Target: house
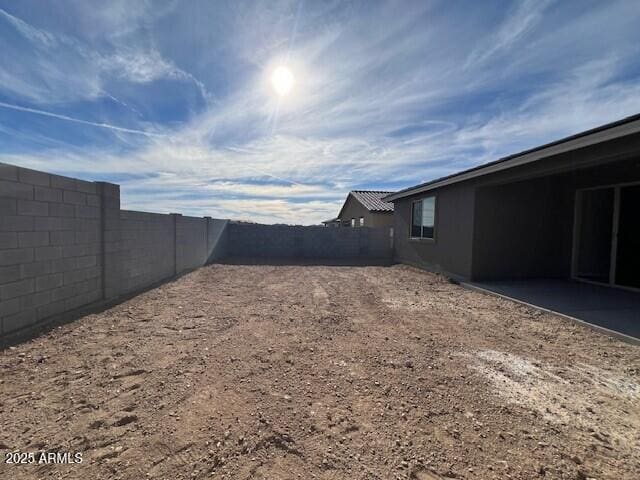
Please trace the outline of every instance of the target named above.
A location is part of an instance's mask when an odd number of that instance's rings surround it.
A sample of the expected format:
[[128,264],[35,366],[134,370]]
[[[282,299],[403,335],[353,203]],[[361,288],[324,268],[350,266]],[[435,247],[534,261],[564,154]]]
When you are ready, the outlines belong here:
[[381,191],[353,190],[349,193],[337,217],[333,219],[322,222],[325,226],[360,227],[389,227],[393,226],[393,213],[394,207],[392,203],[383,200],[382,198],[394,192]]
[[322,224],[327,227],[339,227],[340,225],[340,219],[336,217],[329,220],[323,221]]
[[455,279],[467,281],[487,281],[544,278],[569,279],[629,289],[640,289],[640,133],[640,114],[448,176],[414,186],[385,196],[382,200],[394,203],[394,240],[396,260],[446,274]]

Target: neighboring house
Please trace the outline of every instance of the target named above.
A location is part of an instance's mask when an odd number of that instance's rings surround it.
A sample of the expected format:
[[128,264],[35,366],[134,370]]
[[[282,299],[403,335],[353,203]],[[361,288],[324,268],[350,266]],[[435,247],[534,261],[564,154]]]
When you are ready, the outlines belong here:
[[340,225],[340,219],[338,218],[332,218],[334,219],[327,220],[322,222],[323,225],[327,227],[339,227]]
[[385,202],[382,198],[394,192],[379,191],[353,190],[349,193],[342,207],[338,216],[334,219],[321,222],[327,226],[358,227],[389,227],[393,226],[393,203]]
[[396,260],[444,273],[462,280],[482,280],[536,278],[568,278],[601,284],[639,289],[640,282],[640,114],[449,176],[418,185],[386,196],[384,200],[394,203],[394,240]]

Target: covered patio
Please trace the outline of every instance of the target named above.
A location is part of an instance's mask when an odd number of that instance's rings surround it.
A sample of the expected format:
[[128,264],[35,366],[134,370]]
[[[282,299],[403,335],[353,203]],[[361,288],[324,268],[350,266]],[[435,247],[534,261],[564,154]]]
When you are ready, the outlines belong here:
[[470,282],[469,286],[563,315],[587,324],[590,326],[640,344],[640,292],[631,291],[569,280],[553,279],[528,279],[524,280]]

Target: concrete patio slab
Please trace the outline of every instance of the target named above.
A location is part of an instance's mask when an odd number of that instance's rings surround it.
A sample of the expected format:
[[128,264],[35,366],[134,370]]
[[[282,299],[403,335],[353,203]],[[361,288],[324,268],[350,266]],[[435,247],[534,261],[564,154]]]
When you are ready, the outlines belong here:
[[469,286],[500,295],[521,302],[570,317],[591,325],[600,329],[604,329],[633,338],[640,342],[640,293],[613,288],[565,280],[547,279],[537,279],[535,280],[523,280],[480,282],[472,282]]

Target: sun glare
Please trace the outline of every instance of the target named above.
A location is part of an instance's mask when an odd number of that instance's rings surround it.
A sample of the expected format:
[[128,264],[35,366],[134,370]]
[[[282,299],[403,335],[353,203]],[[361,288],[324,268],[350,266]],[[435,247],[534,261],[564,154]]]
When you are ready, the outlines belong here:
[[278,95],[283,96],[287,95],[292,89],[295,81],[294,77],[292,73],[287,67],[283,66],[278,66],[273,72],[271,77],[271,81],[274,89]]

